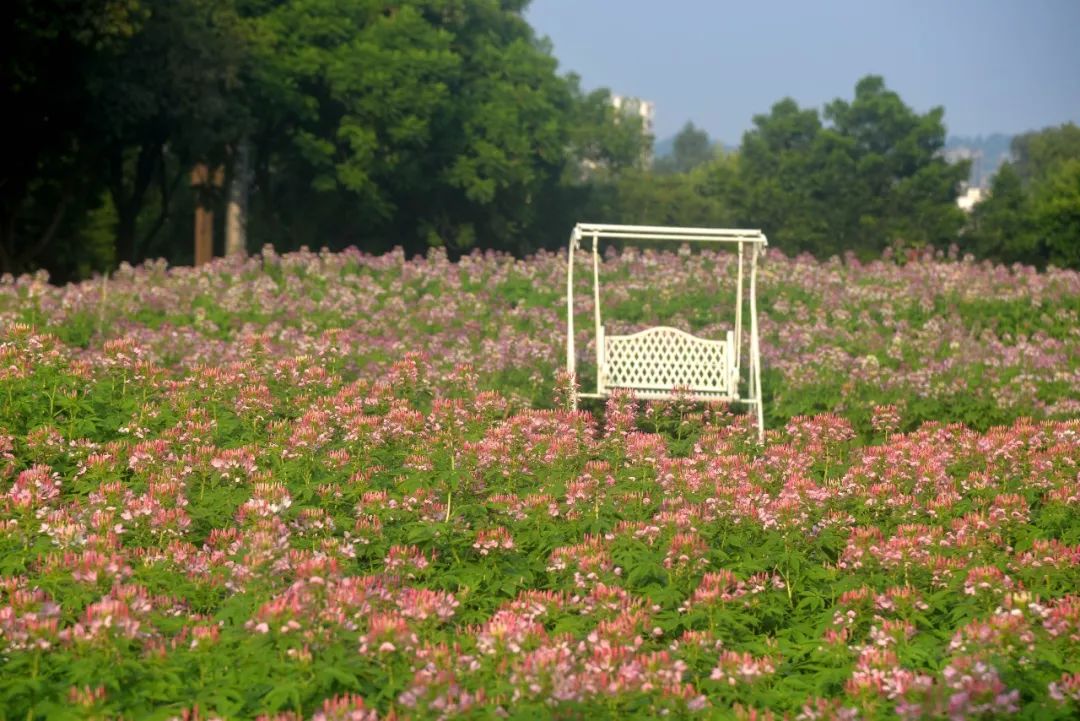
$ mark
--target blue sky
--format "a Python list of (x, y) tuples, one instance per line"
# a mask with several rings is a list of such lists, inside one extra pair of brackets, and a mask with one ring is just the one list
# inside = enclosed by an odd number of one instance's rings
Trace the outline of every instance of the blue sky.
[(803, 105), (818, 107), (836, 97), (851, 98), (856, 80), (869, 73), (884, 75), (887, 85), (919, 112), (943, 104), (949, 134), (1015, 133), (1070, 121), (1080, 122), (1080, 0), (907, 0), (830, 0), (725, 2), (702, 0), (534, 0), (526, 15), (539, 35), (550, 37), (562, 71), (578, 72), (586, 89), (603, 88), (656, 101), (656, 137), (672, 136), (689, 119), (717, 140), (736, 145), (756, 113), (767, 112), (773, 103), (788, 95)]

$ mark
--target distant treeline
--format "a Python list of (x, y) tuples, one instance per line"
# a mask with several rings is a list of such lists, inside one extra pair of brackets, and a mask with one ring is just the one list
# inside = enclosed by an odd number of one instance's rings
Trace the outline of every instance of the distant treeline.
[(1072, 123), (1013, 137), (1008, 161), (1003, 163), (991, 180), (989, 194), (969, 216), (958, 209), (955, 202), (970, 162), (946, 163), (943, 159), (941, 109), (917, 116), (875, 76), (859, 81), (853, 102), (838, 100), (824, 108), (825, 125), (814, 109), (800, 109), (789, 99), (776, 104), (769, 115), (758, 115), (738, 150), (727, 154), (717, 150), (704, 132), (689, 123), (674, 139), (671, 154), (657, 160), (650, 173), (623, 173), (616, 185), (613, 207), (619, 216), (645, 222), (677, 222), (687, 224), (747, 224), (764, 228), (775, 246), (823, 255), (852, 251), (863, 256), (876, 254), (884, 248), (957, 245), (962, 252), (1008, 263), (1019, 262), (1039, 266), (1080, 267), (1080, 127)]
[(969, 219), (954, 203), (969, 168), (943, 160), (943, 109), (919, 115), (873, 75), (858, 82), (853, 100), (835, 100), (820, 113), (784, 99), (755, 119), (736, 153), (715, 154), (704, 134), (689, 127), (676, 139), (674, 157), (645, 168), (649, 138), (637, 119), (618, 116), (606, 91), (584, 92), (576, 75), (560, 75), (550, 49), (522, 17), (528, 0), (367, 0), (12, 0), (0, 36), (4, 48), (1, 105), (16, 124), (0, 172), (0, 272), (19, 273), (44, 268), (59, 282), (158, 256), (179, 264), (192, 262), (196, 207), (212, 212), (218, 253), (225, 252), (226, 207), (245, 230), (230, 249), (358, 246), (375, 253), (399, 244), (412, 254), (439, 245), (454, 255), (481, 247), (519, 253), (561, 246), (575, 220), (748, 226), (764, 228), (773, 244), (789, 252), (877, 254), (888, 246), (960, 245), (986, 257), (1079, 266), (1080, 154), (1075, 125), (1016, 139), (1015, 162), (999, 173), (991, 196)]

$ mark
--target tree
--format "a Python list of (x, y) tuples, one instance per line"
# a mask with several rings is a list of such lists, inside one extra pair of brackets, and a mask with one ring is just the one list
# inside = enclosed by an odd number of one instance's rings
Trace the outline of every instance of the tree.
[(710, 226), (728, 226), (734, 222), (735, 213), (714, 184), (715, 171), (711, 173), (708, 167), (700, 167), (687, 173), (667, 174), (656, 174), (638, 170), (622, 174), (590, 215), (612, 222), (647, 225)]
[[(118, 260), (134, 262), (144, 257), (146, 245), (168, 221), (178, 187), (197, 160), (221, 161), (246, 120), (246, 101), (237, 91), (246, 53), (242, 23), (228, 0), (43, 0), (17, 0), (12, 6), (13, 23), (5, 24), (3, 105), (10, 110), (21, 130), (0, 177), (0, 268), (15, 273), (34, 268), (44, 257), (60, 278), (80, 274)], [(104, 229), (111, 223), (115, 242), (111, 248), (102, 243)]]
[(969, 225), (964, 237), (966, 248), (981, 257), (991, 258), (1008, 263), (1039, 263), (1046, 254), (1031, 223), (1030, 203), (1023, 190), (1020, 178), (1011, 164), (1005, 162), (992, 179), (989, 197), (974, 207)]
[(5, 49), (0, 64), (0, 105), (16, 131), (11, 134), (0, 169), (0, 272), (21, 272), (34, 267), (45, 254), (78, 262), (81, 256), (76, 229), (89, 211), (100, 202), (100, 187), (94, 177), (102, 156), (91, 123), (96, 101), (92, 70), (98, 58), (124, 43), (140, 26), (145, 16), (137, 0), (12, 0), (5, 6), (7, 19), (0, 27), (0, 45)]
[(852, 197), (850, 186), (844, 196), (849, 201), (847, 235), (855, 247), (879, 250), (899, 239), (919, 245), (942, 245), (953, 241), (964, 222), (964, 216), (955, 203), (958, 187), (969, 176), (969, 162), (950, 164), (940, 155), (945, 143), (944, 110), (937, 106), (921, 116), (904, 104), (896, 93), (888, 90), (880, 76), (867, 76), (857, 83), (854, 101), (837, 100), (825, 107), (825, 117), (832, 122), (829, 130), (852, 142), (846, 144), (856, 169), (859, 193)]
[[(215, 167), (225, 161), (227, 149), (240, 138), (249, 121), (245, 99), (239, 92), (241, 74), (246, 60), (244, 29), (231, 3), (218, 0), (141, 0), (145, 20), (126, 42), (97, 58), (93, 71), (94, 102), (91, 114), (92, 130), (102, 146), (104, 176), (116, 216), (117, 259), (134, 263), (142, 259), (146, 243), (160, 231), (173, 209), (173, 198), (195, 163), (208, 162)], [(140, 234), (139, 221), (153, 187), (157, 193), (155, 215)]]
[(337, 248), (354, 242), (373, 250), (401, 244), (414, 253), (436, 244), (457, 252), (473, 246), (527, 250), (551, 241), (545, 229), (554, 198), (564, 197), (579, 162), (589, 156), (614, 166), (627, 150), (629, 134), (612, 131), (614, 116), (604, 97), (580, 94), (574, 79), (559, 77), (548, 47), (537, 39), (521, 14), (524, 2), (441, 3), (428, 0), (358, 3), (294, 0), (278, 4), (256, 20), (256, 81), (261, 100), (260, 126), (253, 136), (257, 152), (253, 219), (264, 233), (284, 228), (286, 244), (313, 243)]
[(1065, 267), (1080, 268), (1080, 129), (1073, 123), (1016, 136), (1012, 144), (1013, 161), (1003, 164), (993, 179), (989, 197), (975, 208), (965, 236), (974, 252), (983, 257), (1009, 262), (1020, 262), (1043, 266), (1050, 263)]
[(824, 250), (830, 239), (827, 220), (822, 213), (822, 205), (813, 195), (815, 153), (822, 127), (817, 110), (801, 109), (793, 99), (785, 99), (775, 104), (768, 115), (754, 115), (754, 129), (744, 134), (740, 150), (740, 176), (745, 189), (740, 215), (740, 224), (763, 228), (773, 241), (789, 251), (813, 249)]
[(1057, 163), (1045, 179), (1035, 187), (1032, 199), (1032, 215), (1035, 228), (1046, 248), (1047, 261), (1060, 267), (1080, 268), (1080, 156)]
[(1052, 127), (1015, 136), (1011, 142), (1012, 166), (1025, 187), (1046, 178), (1058, 164), (1076, 158), (1080, 158), (1080, 127), (1071, 122), (1057, 127)]
[(775, 104), (770, 114), (755, 116), (753, 129), (744, 134), (741, 165), (747, 186), (743, 222), (762, 227), (783, 248), (829, 254), (851, 250), (873, 255), (898, 240), (918, 245), (950, 243), (964, 222), (964, 216), (955, 205), (956, 191), (969, 170), (967, 163), (948, 164), (941, 156), (945, 135), (942, 108), (934, 108), (922, 116), (914, 112), (876, 76), (867, 76), (857, 83), (853, 101), (837, 99), (825, 107), (824, 124), (816, 110), (799, 108), (791, 98)]
[(708, 163), (715, 156), (707, 131), (696, 128), (692, 122), (687, 122), (675, 137), (673, 143), (673, 152), (671, 158), (660, 158), (654, 164), (654, 169), (661, 173), (684, 173)]
[(475, 245), (523, 252), (560, 241), (565, 225), (590, 201), (595, 183), (583, 181), (585, 167), (608, 179), (639, 163), (647, 139), (637, 119), (617, 118), (606, 91), (583, 93), (575, 76), (560, 76), (548, 43), (537, 39), (522, 16), (525, 1), (344, 0), (14, 0), (0, 36), (4, 46), (2, 102), (21, 130), (0, 172), (0, 271), (21, 272), (45, 263), (66, 278), (120, 260), (135, 262), (158, 253), (182, 262), (191, 258), (191, 210), (198, 204), (222, 205), (218, 191), (192, 190), (187, 179), (194, 165), (227, 168), (226, 179), (243, 174), (243, 149), (252, 151), (250, 236), (288, 248), (303, 244), (337, 247), (355, 243), (375, 252), (400, 243), (415, 252), (439, 244), (457, 253)]

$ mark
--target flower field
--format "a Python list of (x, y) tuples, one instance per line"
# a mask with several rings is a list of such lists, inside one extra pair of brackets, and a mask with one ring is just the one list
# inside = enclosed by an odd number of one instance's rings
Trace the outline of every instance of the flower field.
[[(863, 264), (770, 255), (761, 272), (762, 340), (768, 429), (765, 445), (739, 410), (674, 402), (641, 405), (626, 397), (569, 411), (567, 380), (556, 374), (563, 354), (565, 258), (551, 253), (523, 261), (497, 255), (417, 258), (269, 252), (190, 270), (149, 266), (61, 289), (29, 276), (0, 283), (0, 719), (343, 719), (514, 718), (1069, 719), (1080, 715), (1080, 275), (928, 257)], [(606, 259), (603, 304), (620, 331), (664, 321), (712, 337), (729, 328), (733, 266), (724, 255), (624, 252)], [(587, 278), (583, 279), (580, 328), (590, 328)], [(585, 330), (577, 342), (584, 363), (593, 353)]]

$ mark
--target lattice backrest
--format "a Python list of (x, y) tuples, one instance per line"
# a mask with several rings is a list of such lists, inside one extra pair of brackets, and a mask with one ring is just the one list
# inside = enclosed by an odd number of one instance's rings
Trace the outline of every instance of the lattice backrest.
[(629, 335), (603, 335), (602, 384), (605, 388), (623, 388), (656, 393), (685, 389), (692, 393), (721, 396), (732, 398), (737, 397), (737, 371), (735, 366), (733, 333), (728, 332), (725, 340), (705, 340), (674, 328), (660, 326)]

